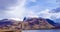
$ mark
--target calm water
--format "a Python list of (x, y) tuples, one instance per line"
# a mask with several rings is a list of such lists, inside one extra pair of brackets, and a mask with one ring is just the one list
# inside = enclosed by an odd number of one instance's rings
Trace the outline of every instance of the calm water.
[(22, 32), (60, 32), (60, 29), (56, 29), (54, 30), (25, 30)]

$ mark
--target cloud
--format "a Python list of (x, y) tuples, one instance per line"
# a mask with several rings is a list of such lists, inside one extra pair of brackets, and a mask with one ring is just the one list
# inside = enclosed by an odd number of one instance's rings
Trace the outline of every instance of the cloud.
[[(25, 16), (31, 16), (31, 17), (42, 17), (42, 18), (57, 19), (60, 18), (60, 12), (58, 11), (57, 10), (59, 10), (60, 8), (59, 9), (54, 9), (55, 8), (59, 6), (56, 2), (56, 0), (44, 0), (44, 1), (43, 0), (0, 0), (0, 18), (19, 18), (19, 19), (22, 18), (23, 19)], [(52, 13), (53, 11), (51, 11), (52, 8), (54, 10), (54, 12), (57, 12), (57, 13)], [(56, 10), (56, 11), (55, 11)]]
[(29, 2), (28, 0), (25, 6), (25, 8), (29, 9), (30, 10), (38, 11), (42, 11), (46, 9), (53, 9), (59, 6), (59, 4), (57, 4), (56, 0), (35, 0), (35, 2), (34, 2), (30, 0)]
[(4, 10), (3, 11), (10, 9), (9, 8), (9, 7), (14, 6), (17, 4), (17, 0), (0, 0), (0, 11)]
[(56, 3), (60, 5), (60, 0), (56, 0)]
[[(58, 13), (52, 13), (48, 12), (51, 10), (48, 9), (46, 9), (46, 10), (38, 12), (35, 12), (31, 10), (32, 11), (28, 11), (30, 12), (26, 15), (29, 17), (42, 17), (42, 18), (54, 20), (55, 22), (59, 22), (60, 21), (55, 21), (55, 20), (60, 18), (60, 12)], [(51, 12), (52, 12), (53, 11), (51, 11)]]
[(0, 18), (22, 18), (25, 11), (24, 5), (25, 5), (26, 0), (0, 0)]
[[(52, 20), (60, 18), (60, 12), (56, 10), (59, 10), (60, 8), (57, 8), (57, 7), (59, 7), (60, 5), (58, 4), (58, 2), (56, 2), (56, 0), (44, 0), (44, 1), (43, 0), (36, 0), (35, 2), (34, 1), (27, 1), (27, 2), (26, 4), (25, 7), (27, 9), (26, 11), (27, 11), (26, 16), (32, 16), (32, 17), (42, 17), (42, 18), (49, 18), (49, 19), (52, 19)], [(55, 8), (56, 8), (56, 9)], [(53, 13), (54, 12), (54, 13)], [(57, 13), (56, 13), (57, 12)]]
[(60, 7), (53, 9), (49, 12), (53, 11), (52, 12), (52, 13), (56, 13), (60, 12)]
[(60, 18), (56, 19), (54, 19), (54, 21), (60, 23)]

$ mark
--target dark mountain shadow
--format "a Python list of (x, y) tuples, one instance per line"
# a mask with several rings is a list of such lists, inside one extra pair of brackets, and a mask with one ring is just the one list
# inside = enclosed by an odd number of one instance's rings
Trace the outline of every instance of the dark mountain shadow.
[(47, 22), (54, 26), (56, 27), (53, 29), (60, 29), (60, 23), (56, 23), (52, 20), (48, 19), (45, 20), (49, 21)]
[(52, 20), (48, 19), (46, 19), (47, 22), (54, 26), (55, 26), (56, 23)]

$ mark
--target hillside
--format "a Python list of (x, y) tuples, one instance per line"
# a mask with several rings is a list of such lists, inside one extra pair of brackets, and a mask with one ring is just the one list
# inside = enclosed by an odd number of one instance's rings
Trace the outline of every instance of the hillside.
[(0, 31), (16, 31), (29, 30), (35, 30), (48, 29), (60, 29), (60, 23), (55, 23), (51, 20), (50, 19), (38, 18), (24, 18), (23, 21), (18, 21), (11, 19), (4, 19), (0, 20)]
[(23, 27), (24, 25), (23, 29), (28, 29), (26, 30), (31, 29), (51, 29), (55, 28), (54, 24), (55, 24), (52, 20), (41, 18), (24, 18), (24, 19), (23, 23), (24, 21)]

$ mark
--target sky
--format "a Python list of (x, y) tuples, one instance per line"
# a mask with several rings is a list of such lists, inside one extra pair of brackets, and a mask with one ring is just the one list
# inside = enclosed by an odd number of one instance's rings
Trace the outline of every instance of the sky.
[(48, 19), (50, 19), (56, 22), (60, 22), (60, 0), (0, 0), (0, 19), (9, 18), (16, 18), (23, 19), (25, 17), (40, 17)]

